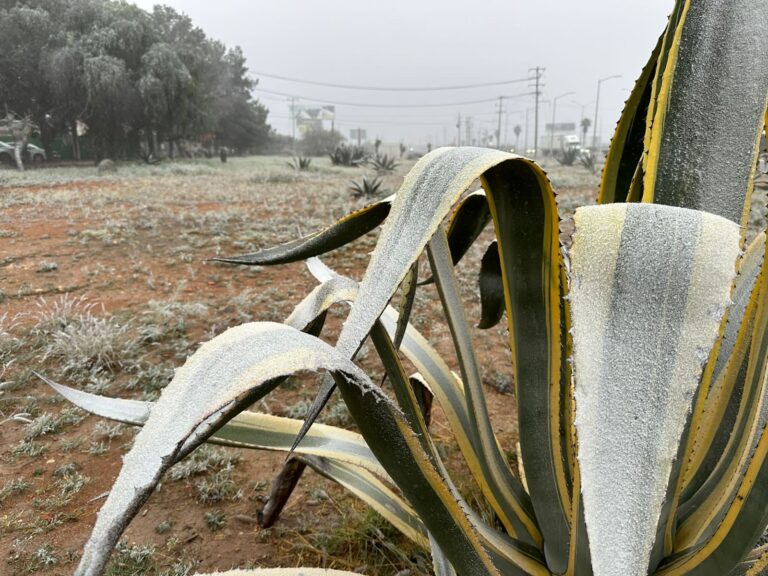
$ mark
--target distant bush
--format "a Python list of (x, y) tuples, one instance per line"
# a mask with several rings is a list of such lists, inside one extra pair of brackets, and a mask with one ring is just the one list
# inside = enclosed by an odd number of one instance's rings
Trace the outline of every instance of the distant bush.
[(303, 136), (299, 144), (299, 149), (302, 155), (307, 156), (321, 156), (332, 150), (342, 143), (344, 137), (337, 131), (332, 131), (321, 129), (309, 129)]

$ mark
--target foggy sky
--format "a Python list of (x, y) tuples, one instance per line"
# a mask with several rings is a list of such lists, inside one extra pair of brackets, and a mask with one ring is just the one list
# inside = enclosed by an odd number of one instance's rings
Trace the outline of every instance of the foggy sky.
[[(321, 105), (312, 98), (336, 102), (379, 104), (443, 104), (511, 96), (532, 91), (527, 82), (490, 87), (434, 92), (377, 92), (322, 87), (262, 77), (257, 72), (332, 83), (371, 86), (423, 87), (483, 83), (526, 78), (531, 67), (543, 66), (543, 101), (573, 90), (575, 94), (557, 100), (556, 122), (579, 122), (582, 113), (593, 120), (598, 78), (622, 75), (601, 85), (598, 131), (604, 141), (610, 137), (622, 106), (664, 27), (674, 0), (473, 0), (391, 0), (375, 3), (369, 0), (167, 0), (162, 2), (188, 14), (208, 35), (231, 46), (240, 44), (261, 89), (298, 96), (297, 106)], [(455, 143), (457, 115), (470, 116), (476, 131), (495, 132), (498, 120), (496, 101), (476, 104), (425, 108), (380, 108), (336, 104), (336, 128), (348, 137), (350, 128), (365, 128), (370, 139), (379, 136), (386, 142), (403, 141), (410, 145)], [(513, 128), (516, 123), (525, 128), (526, 112), (529, 108), (529, 147), (533, 146), (533, 96), (506, 98), (503, 105), (502, 134), (509, 130), (507, 141), (514, 143)], [(270, 109), (269, 122), (278, 132), (291, 134), (288, 98), (256, 91), (255, 95)], [(540, 146), (544, 146), (544, 125), (552, 120), (552, 105), (545, 102), (540, 109)], [(156, 0), (138, 0), (136, 4), (150, 11)]]

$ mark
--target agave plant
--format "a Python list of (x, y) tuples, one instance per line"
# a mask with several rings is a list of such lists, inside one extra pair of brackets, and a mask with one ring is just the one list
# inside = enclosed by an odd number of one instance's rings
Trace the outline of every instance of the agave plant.
[(580, 150), (577, 148), (564, 148), (560, 150), (555, 152), (554, 155), (555, 159), (563, 166), (572, 166), (580, 156)]
[(297, 171), (304, 171), (309, 170), (312, 160), (310, 157), (300, 157), (294, 157), (289, 161), (287, 162), (288, 166)]
[(338, 166), (355, 167), (364, 164), (368, 158), (368, 154), (362, 146), (348, 145), (341, 143), (328, 153), (331, 161), (334, 166)]
[(579, 162), (583, 167), (587, 169), (594, 174), (596, 170), (596, 159), (595, 154), (588, 150), (583, 150), (579, 158)]
[[(758, 136), (764, 124), (768, 89), (768, 5), (752, 0), (678, 1), (667, 27), (627, 102), (606, 161), (597, 205), (577, 210), (572, 246), (561, 249), (556, 199), (544, 172), (531, 160), (499, 151), (474, 148), (439, 148), (418, 161), (397, 194), (353, 213), (317, 233), (262, 252), (223, 260), (240, 264), (276, 264), (305, 259), (320, 282), (283, 324), (260, 322), (235, 327), (207, 343), (188, 359), (156, 403), (104, 398), (50, 383), (71, 401), (104, 416), (143, 426), (99, 515), (76, 574), (99, 575), (120, 535), (170, 466), (206, 441), (268, 449), (296, 449), (282, 475), (295, 481), (305, 464), (342, 484), (376, 508), (414, 541), (431, 549), (438, 575), (729, 576), (761, 574), (768, 564), (768, 549), (755, 548), (768, 523), (768, 277), (765, 232), (745, 243)], [(490, 424), (476, 355), (454, 268), (490, 221), (495, 234), (480, 268), (481, 328), (495, 326), (505, 313), (514, 370), (520, 441), (520, 474), (513, 469)], [(418, 260), (425, 249), (456, 352), (458, 375), (408, 321), (419, 279)], [(461, 497), (430, 435), (426, 398), (431, 394), (440, 405), (474, 480), (499, 522), (488, 522)], [(300, 369), (324, 371), (328, 376), (304, 424), (245, 410)], [(346, 244), (385, 222), (361, 283), (334, 273), (313, 257)], [(337, 387), (361, 434), (310, 424)], [(396, 398), (392, 399), (351, 360), (369, 335), (382, 361)], [(351, 302), (350, 312), (334, 346), (319, 339), (328, 307), (337, 302)], [(403, 356), (419, 371), (412, 377), (404, 370)], [(484, 190), (464, 194), (478, 177)], [(401, 284), (403, 295), (395, 308), (389, 304)]]
[(377, 154), (368, 162), (377, 173), (391, 173), (397, 168), (398, 164), (395, 158), (386, 154)]
[(370, 179), (364, 175), (360, 181), (351, 181), (348, 189), (354, 197), (367, 197), (374, 196), (383, 191), (382, 186), (383, 182), (381, 178), (377, 176)]

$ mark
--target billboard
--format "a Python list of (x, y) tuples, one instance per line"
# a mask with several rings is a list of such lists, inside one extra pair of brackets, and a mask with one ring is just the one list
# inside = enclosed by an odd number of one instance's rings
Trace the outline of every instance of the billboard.
[(335, 106), (330, 105), (319, 107), (296, 107), (295, 112), (295, 119), (298, 130), (302, 134), (310, 130), (323, 128), (323, 121), (331, 121), (335, 120)]
[[(564, 123), (554, 123), (554, 134), (571, 133), (576, 132), (576, 124), (573, 122), (568, 122)], [(545, 133), (553, 133), (553, 124), (548, 122), (545, 126)]]

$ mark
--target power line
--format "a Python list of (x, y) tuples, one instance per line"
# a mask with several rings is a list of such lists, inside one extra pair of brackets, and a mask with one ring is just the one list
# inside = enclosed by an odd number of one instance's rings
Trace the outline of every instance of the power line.
[[(363, 124), (399, 126), (446, 126), (451, 124), (455, 120), (446, 120), (443, 122), (413, 122), (408, 120), (396, 121), (369, 120), (363, 119), (336, 119), (335, 124), (352, 125), (358, 125)], [(270, 114), (269, 118), (292, 119), (292, 117), (287, 115), (282, 115)]]
[(258, 76), (292, 82), (319, 86), (354, 90), (373, 91), (421, 92), (422, 91), (443, 91), (490, 87), (527, 82), (529, 78), (523, 78), (491, 82), (462, 85), (437, 86), (429, 87), (414, 87), (370, 86), (341, 84), (310, 80), (302, 79), (261, 72), (251, 72), (250, 75), (254, 76)]
[[(258, 88), (253, 88), (254, 91), (290, 98), (296, 98), (310, 101), (320, 103), (358, 107), (383, 108), (419, 108), (442, 107), (452, 107), (477, 104), (492, 102), (496, 102), (498, 97), (468, 101), (444, 103), (412, 104), (380, 104), (362, 103), (346, 102), (316, 98)], [(503, 98), (511, 98), (532, 95), (531, 91), (517, 94), (505, 96)]]
[[(496, 102), (498, 97), (467, 101), (443, 103), (411, 104), (381, 104), (346, 102), (334, 100), (323, 99), (269, 90), (261, 88), (255, 88), (252, 90), (256, 91), (288, 98), (297, 98), (314, 102), (359, 107), (384, 108), (415, 108), (438, 107), (449, 107), (478, 104), (492, 102)], [(511, 98), (532, 95), (531, 91), (507, 96), (504, 98)]]

